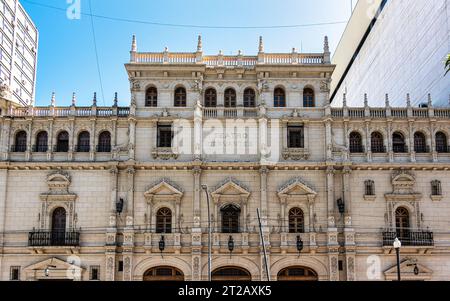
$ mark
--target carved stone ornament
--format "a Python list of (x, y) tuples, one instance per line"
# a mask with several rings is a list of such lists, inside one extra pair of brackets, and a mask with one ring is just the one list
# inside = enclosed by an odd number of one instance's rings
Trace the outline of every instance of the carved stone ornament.
[(310, 156), (310, 154), (309, 150), (302, 148), (284, 148), (282, 154), (284, 160), (288, 160), (290, 159), (295, 161), (304, 160), (308, 160)]
[(323, 92), (329, 92), (330, 90), (329, 84), (329, 80), (323, 80), (322, 82), (321, 80), (320, 87), (320, 91)]
[(166, 160), (173, 159), (177, 159), (179, 155), (177, 150), (175, 148), (169, 147), (168, 148), (164, 147), (155, 147), (157, 148), (153, 148), (152, 152), (151, 152), (153, 159), (159, 159)]

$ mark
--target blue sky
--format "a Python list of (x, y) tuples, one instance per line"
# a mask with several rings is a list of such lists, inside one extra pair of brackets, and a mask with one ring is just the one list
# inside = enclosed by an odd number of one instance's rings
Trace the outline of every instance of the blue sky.
[[(215, 54), (220, 50), (227, 54), (236, 54), (239, 49), (245, 54), (256, 54), (259, 34), (264, 36), (265, 52), (290, 52), (293, 46), (306, 52), (322, 52), (324, 35), (329, 35), (331, 51), (335, 49), (345, 28), (345, 23), (339, 24), (304, 27), (268, 29), (219, 29), (170, 27), (128, 22), (122, 22), (93, 17), (104, 95), (103, 97), (99, 78), (90, 15), (89, 0), (80, 0), (82, 17), (74, 20), (68, 18), (65, 11), (74, 0), (20, 0), (38, 28), (40, 34), (36, 94), (36, 105), (49, 105), (52, 91), (56, 92), (57, 105), (70, 105), (72, 92), (77, 92), (78, 105), (90, 105), (93, 93), (98, 92), (98, 105), (111, 105), (114, 92), (119, 92), (120, 105), (128, 105), (130, 96), (128, 80), (124, 65), (128, 61), (132, 34), (136, 34), (138, 43), (138, 51), (162, 51), (166, 45), (170, 51), (195, 51), (198, 33), (202, 35), (204, 53)], [(150, 0), (92, 0), (92, 14), (117, 18), (167, 23), (218, 26), (263, 26), (324, 23), (348, 21), (351, 11), (351, 0), (166, 0), (162, 1)], [(36, 4), (61, 8), (60, 10)], [(353, 0), (353, 7), (357, 1)]]

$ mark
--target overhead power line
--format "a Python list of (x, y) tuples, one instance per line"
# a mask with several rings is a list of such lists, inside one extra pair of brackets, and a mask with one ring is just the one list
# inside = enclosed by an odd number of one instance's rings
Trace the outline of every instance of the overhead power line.
[(91, 16), (90, 21), (91, 19), (91, 27), (93, 38), (95, 54), (96, 60), (97, 70), (99, 78), (100, 85), (102, 98), (103, 105), (105, 105), (104, 92), (100, 66), (98, 53), (96, 36), (95, 31), (94, 23), (92, 15), (92, 7), (91, 0), (89, 0), (89, 9)]
[[(328, 22), (308, 23), (302, 24), (280, 25), (246, 26), (230, 26), (210, 25), (188, 24), (168, 23), (151, 21), (109, 16), (89, 13), (85, 13), (81, 12), (80, 14), (88, 17), (114, 21), (141, 24), (159, 26), (171, 27), (192, 28), (215, 29), (271, 29), (294, 28), (307, 27), (322, 26), (331, 25), (346, 24), (348, 21), (334, 21)], [(66, 12), (66, 8), (58, 7), (46, 4), (39, 3), (27, 0), (23, 0), (21, 1), (29, 4), (47, 8), (50, 9), (62, 11)]]

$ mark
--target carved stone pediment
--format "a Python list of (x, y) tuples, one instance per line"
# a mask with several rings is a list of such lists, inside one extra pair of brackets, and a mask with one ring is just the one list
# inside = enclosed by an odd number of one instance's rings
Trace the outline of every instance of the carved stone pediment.
[(49, 174), (46, 181), (49, 188), (49, 191), (40, 195), (41, 200), (46, 201), (73, 201), (76, 199), (77, 195), (69, 192), (69, 187), (71, 183), (71, 178), (69, 174), (65, 172), (60, 171)]
[(277, 194), (279, 198), (280, 202), (284, 203), (291, 200), (300, 201), (305, 200), (309, 202), (313, 202), (317, 196), (317, 192), (308, 185), (300, 178), (295, 178), (290, 180), (284, 184), (278, 189)]
[(237, 180), (233, 178), (227, 178), (226, 180), (217, 185), (215, 189), (211, 194), (214, 201), (216, 204), (220, 201), (225, 201), (229, 200), (229, 201), (238, 199), (242, 203), (246, 203), (251, 193), (250, 190)]
[(180, 202), (182, 197), (184, 193), (182, 189), (177, 185), (168, 179), (164, 178), (151, 185), (149, 189), (144, 193), (144, 195), (148, 202), (152, 202), (160, 200), (164, 200)]
[[(403, 280), (430, 280), (432, 276), (433, 272), (432, 270), (419, 263), (414, 259), (406, 259), (400, 264), (401, 278)], [(397, 280), (397, 267), (395, 264), (394, 266), (385, 271), (384, 273), (386, 280), (390, 280), (392, 281)]]
[(422, 194), (414, 191), (414, 187), (416, 182), (414, 176), (410, 173), (406, 171), (398, 171), (393, 174), (391, 182), (393, 187), (393, 192), (384, 195), (387, 201), (417, 201), (422, 198)]
[[(77, 280), (81, 280), (82, 271), (86, 270), (75, 262), (67, 262), (60, 259), (54, 257), (31, 265), (24, 268), (24, 272), (26, 276), (26, 280), (53, 279), (62, 279)], [(48, 269), (48, 276), (44, 274), (46, 269)]]

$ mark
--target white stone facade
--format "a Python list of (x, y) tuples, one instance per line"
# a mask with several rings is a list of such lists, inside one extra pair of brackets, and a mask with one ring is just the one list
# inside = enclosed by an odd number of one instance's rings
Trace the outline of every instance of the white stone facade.
[[(333, 77), (332, 93), (336, 93), (332, 101), (333, 106), (342, 106), (343, 102), (342, 94), (347, 93), (347, 101), (350, 106), (361, 106), (364, 93), (368, 93), (370, 106), (383, 106), (385, 93), (389, 94), (392, 100), (391, 105), (395, 107), (403, 107), (406, 103), (405, 94), (410, 93), (412, 106), (417, 106), (423, 103), (429, 93), (433, 94), (433, 103), (435, 107), (448, 107), (450, 99), (450, 82), (445, 75), (445, 60), (450, 51), (450, 4), (448, 0), (433, 0), (432, 2), (425, 0), (410, 1), (406, 0), (387, 0), (385, 5), (346, 75), (336, 73)], [(360, 0), (352, 17), (359, 19), (361, 15), (369, 18), (367, 25), (371, 20), (372, 16), (370, 12), (375, 2), (371, 0)], [(359, 44), (363, 36), (350, 38), (354, 29), (348, 27), (335, 53), (345, 51), (350, 47), (347, 42), (355, 43), (354, 48)], [(340, 60), (340, 56), (334, 56), (332, 62), (345, 70), (348, 65)], [(359, 22), (351, 22), (352, 26), (361, 26)], [(342, 85), (337, 86), (343, 77)]]
[[(331, 108), (329, 104), (329, 80), (334, 68), (330, 63), (327, 41), (322, 54), (266, 54), (261, 39), (258, 56), (204, 56), (200, 39), (196, 53), (139, 53), (134, 39), (130, 62), (126, 66), (130, 79), (132, 98), (130, 107), (97, 107), (95, 100), (91, 107), (77, 107), (75, 97), (71, 107), (45, 107), (11, 108), (0, 119), (0, 279), (37, 280), (41, 279), (108, 280), (139, 280), (151, 278), (146, 272), (155, 267), (170, 267), (179, 271), (171, 276), (189, 280), (207, 280), (208, 221), (207, 198), (202, 185), (209, 187), (212, 223), (212, 270), (233, 266), (247, 272), (252, 280), (267, 280), (257, 215), (259, 208), (271, 280), (283, 279), (282, 270), (291, 267), (301, 267), (309, 271), (304, 275), (319, 280), (393, 280), (396, 276), (392, 239), (398, 229), (405, 240), (401, 252), (403, 277), (407, 279), (450, 280), (450, 248), (449, 241), (450, 191), (446, 180), (450, 175), (450, 155), (447, 148), (450, 131), (450, 109), (391, 108), (388, 103), (384, 108)], [(175, 133), (182, 124), (188, 135), (173, 135), (171, 146), (164, 145), (165, 134), (160, 125), (170, 125)], [(399, 207), (408, 210), (408, 226), (396, 226), (396, 211)], [(185, 88), (186, 106), (174, 107), (178, 87)], [(205, 107), (208, 88), (215, 88), (218, 105)], [(392, 143), (393, 132), (401, 132), (405, 139), (402, 151)], [(303, 223), (291, 220), (291, 209), (303, 211)], [(61, 224), (61, 210), (64, 214), (64, 237), (52, 236)], [(239, 212), (235, 221), (223, 212), (229, 205)], [(171, 219), (163, 220), (156, 216), (164, 207), (171, 211)], [(382, 146), (369, 137), (377, 131), (382, 135)], [(417, 131), (425, 135), (425, 146), (414, 135)], [(224, 121), (235, 124), (223, 131), (219, 125)], [(225, 92), (230, 86), (236, 91), (236, 98)], [(100, 136), (106, 131), (110, 134), (107, 144)], [(249, 92), (252, 87), (255, 97), (253, 106)], [(149, 95), (150, 87), (156, 88), (156, 96)], [(304, 244), (299, 254), (298, 236)], [(445, 133), (445, 148), (440, 136), (435, 135)], [(163, 235), (165, 244), (161, 253), (160, 242)], [(232, 138), (230, 143), (221, 141), (222, 137)], [(235, 247), (229, 250), (230, 235)], [(369, 180), (373, 181), (374, 187), (365, 187)], [(359, 142), (354, 139), (354, 132), (359, 133)], [(280, 103), (286, 106), (274, 106), (274, 100)]]
[[(0, 93), (1, 97), (11, 101), (18, 106), (25, 106), (34, 104), (35, 90), (38, 43), (38, 30), (18, 0), (5, 0), (0, 2), (0, 62)], [(2, 110), (5, 104), (2, 100), (0, 107)]]

